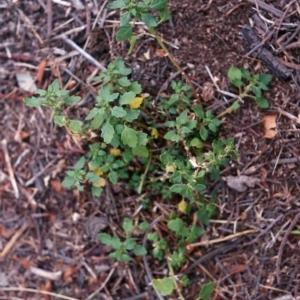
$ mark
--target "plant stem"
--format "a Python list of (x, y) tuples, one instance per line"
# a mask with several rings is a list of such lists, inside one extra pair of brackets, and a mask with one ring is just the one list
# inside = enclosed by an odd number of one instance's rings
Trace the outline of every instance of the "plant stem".
[(171, 265), (169, 257), (167, 257), (167, 261), (169, 270), (171, 275), (171, 277), (173, 281), (176, 291), (178, 294), (180, 300), (185, 300), (185, 299), (182, 294), (178, 286), (177, 281), (175, 276), (174, 271)]
[(174, 57), (170, 52), (163, 42), (161, 38), (153, 27), (149, 27), (148, 29), (151, 34), (155, 37), (158, 43), (166, 53), (172, 63), (178, 70), (183, 76), (188, 84), (189, 84), (192, 90), (194, 96), (197, 100), (199, 104), (201, 104), (201, 100), (199, 95), (193, 85), (190, 79), (182, 68), (177, 62)]

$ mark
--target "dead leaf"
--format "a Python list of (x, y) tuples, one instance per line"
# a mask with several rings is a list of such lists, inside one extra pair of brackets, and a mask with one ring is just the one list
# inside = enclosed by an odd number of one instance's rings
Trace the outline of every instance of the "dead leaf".
[(46, 60), (42, 60), (39, 64), (38, 67), (37, 80), (39, 84), (40, 85), (44, 76), (46, 65), (47, 67), (47, 62)]
[(6, 239), (9, 239), (13, 234), (14, 233), (8, 230), (2, 225), (0, 225), (0, 236), (1, 236)]
[(232, 175), (225, 177), (222, 178), (227, 182), (227, 185), (233, 189), (234, 189), (239, 192), (243, 192), (247, 190), (247, 187), (253, 187), (257, 184), (261, 182), (261, 179), (244, 175), (236, 176), (230, 176)]
[(201, 95), (201, 96), (205, 102), (212, 100), (214, 96), (215, 91), (214, 90), (214, 85), (210, 82), (205, 82), (203, 85), (203, 89)]
[(56, 192), (60, 192), (64, 191), (64, 187), (62, 185), (60, 181), (56, 180), (52, 180), (50, 181), (50, 185)]
[(72, 282), (73, 280), (72, 276), (77, 272), (78, 268), (77, 266), (72, 266), (68, 268), (64, 271), (63, 276), (64, 280), (67, 282)]
[(161, 57), (165, 57), (167, 55), (165, 51), (162, 49), (156, 49), (155, 54), (157, 55), (155, 56)]
[(263, 117), (263, 124), (265, 131), (264, 137), (267, 138), (271, 139), (274, 138), (277, 133), (277, 125), (276, 120), (277, 116), (275, 115), (267, 115)]

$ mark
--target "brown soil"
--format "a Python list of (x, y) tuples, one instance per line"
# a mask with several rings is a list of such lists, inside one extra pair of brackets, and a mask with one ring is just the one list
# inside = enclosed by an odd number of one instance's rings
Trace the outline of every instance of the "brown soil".
[[(46, 88), (57, 76), (65, 84), (72, 78), (71, 91), (84, 98), (83, 104), (69, 109), (69, 113), (78, 117), (85, 114), (86, 108), (94, 98), (95, 90), (88, 81), (96, 68), (62, 39), (63, 34), (82, 48), (90, 36), (88, 51), (105, 66), (118, 55), (124, 57), (128, 65), (134, 69), (133, 78), (142, 82), (145, 91), (156, 97), (164, 82), (177, 71), (167, 58), (159, 56), (159, 47), (150, 36), (139, 39), (133, 54), (126, 57), (128, 43), (116, 43), (114, 37), (118, 15), (104, 10), (98, 21), (104, 25), (102, 30), (88, 31), (104, 1), (94, 1), (91, 10), (66, 5), (79, 1), (66, 1), (45, 6), (45, 1), (5, 1), (0, 4), (0, 138), (2, 147), (0, 151), (0, 299), (157, 299), (142, 260), (135, 260), (127, 266), (108, 259), (109, 249), (97, 242), (97, 233), (102, 229), (122, 235), (121, 222), (125, 216), (131, 216), (138, 207), (137, 195), (124, 191), (124, 186), (107, 186), (104, 195), (99, 199), (88, 194), (62, 189), (61, 182), (65, 173), (84, 152), (82, 144), (68, 132), (53, 125), (51, 112), (46, 109), (32, 109), (25, 106), (23, 98), (32, 94), (20, 87), (16, 76), (26, 71), (30, 73), (39, 88)], [(266, 1), (278, 10), (259, 8), (259, 14), (253, 1), (200, 0), (171, 0), (169, 4), (173, 18), (158, 29), (177, 60), (186, 70), (202, 98), (203, 105), (218, 114), (227, 108), (232, 99), (216, 90), (206, 68), (210, 70), (221, 90), (234, 93), (238, 91), (228, 82), (227, 73), (230, 66), (246, 67), (253, 73), (266, 73), (271, 72), (260, 59), (245, 55), (251, 50), (241, 35), (241, 28), (251, 22), (262, 40), (275, 28), (263, 45), (275, 55), (289, 64), (294, 76), (286, 80), (274, 76), (266, 96), (271, 106), (266, 110), (259, 109), (252, 100), (245, 101), (237, 113), (223, 116), (220, 136), (234, 137), (240, 156), (221, 171), (224, 177), (245, 175), (262, 179), (259, 184), (241, 193), (231, 188), (224, 181), (208, 186), (208, 191), (218, 190), (219, 214), (207, 229), (206, 239), (210, 241), (219, 238), (219, 242), (196, 248), (190, 255), (188, 262), (180, 272), (188, 272), (193, 285), (182, 291), (186, 299), (197, 299), (201, 285), (210, 281), (218, 282), (212, 299), (297, 299), (300, 282), (300, 255), (298, 234), (291, 234), (291, 230), (299, 230), (300, 157), (298, 72), (300, 63), (299, 41), (299, 28), (300, 9), (298, 1)], [(265, 139), (262, 121), (265, 115), (277, 115), (277, 135), (271, 139)], [(168, 210), (171, 204), (157, 199), (152, 199), (159, 202), (158, 211), (141, 211), (142, 219), (151, 222), (161, 214), (160, 208)], [(153, 277), (162, 276), (166, 266), (148, 258)], [(285, 50), (275, 54), (281, 45), (285, 45)], [(54, 293), (43, 296), (42, 291)], [(43, 73), (43, 59), (47, 65)], [(41, 275), (40, 269), (50, 273)], [(207, 90), (212, 93), (213, 97), (207, 96)], [(175, 295), (167, 299), (177, 299)], [(52, 27), (47, 24), (48, 17)]]

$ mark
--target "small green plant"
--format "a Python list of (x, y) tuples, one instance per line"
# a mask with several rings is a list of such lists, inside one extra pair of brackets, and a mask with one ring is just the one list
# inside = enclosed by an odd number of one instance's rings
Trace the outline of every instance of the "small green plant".
[(128, 54), (131, 53), (137, 40), (140, 35), (133, 34), (133, 30), (134, 24), (138, 21), (144, 22), (147, 27), (149, 33), (154, 36), (158, 43), (165, 52), (174, 66), (178, 69), (183, 76), (190, 87), (191, 87), (194, 97), (197, 98), (199, 103), (201, 103), (200, 98), (193, 85), (190, 79), (181, 67), (177, 62), (164, 43), (162, 38), (158, 34), (155, 28), (160, 24), (170, 18), (170, 11), (167, 6), (168, 0), (117, 0), (108, 5), (109, 8), (114, 9), (119, 9), (123, 12), (120, 17), (120, 25), (116, 33), (116, 37), (117, 41), (129, 40), (130, 46)]
[[(183, 220), (175, 214), (172, 214), (171, 219), (168, 221), (167, 226), (175, 235), (178, 242), (176, 245), (170, 246), (165, 238), (160, 238), (156, 231), (147, 235), (148, 240), (152, 242), (153, 246), (153, 256), (158, 259), (161, 260), (166, 257), (170, 276), (158, 279), (154, 279), (152, 283), (155, 289), (163, 296), (170, 296), (175, 290), (179, 296), (179, 299), (184, 299), (180, 289), (179, 284), (185, 287), (191, 283), (190, 279), (186, 275), (176, 276), (175, 274), (175, 270), (180, 268), (186, 261), (187, 257), (186, 245), (200, 238), (205, 232), (205, 230), (195, 225), (190, 226), (186, 226)], [(215, 287), (215, 283), (211, 282), (201, 288), (198, 299), (209, 299)]]
[[(128, 253), (132, 252), (135, 256), (141, 256), (146, 255), (147, 251), (143, 246), (137, 244), (136, 239), (132, 237), (135, 227), (133, 223), (129, 218), (125, 218), (123, 222), (122, 228), (126, 234), (126, 239), (122, 242), (119, 237), (115, 236), (111, 236), (105, 233), (100, 233), (98, 236), (100, 241), (104, 244), (113, 248), (115, 250), (108, 256), (121, 262), (128, 262), (132, 260), (131, 256)], [(139, 229), (144, 231), (148, 228), (149, 224), (143, 221), (138, 227)]]
[[(169, 245), (170, 241), (158, 237), (157, 233), (149, 234), (148, 238), (153, 244), (153, 257), (158, 260), (167, 259), (171, 278), (167, 277), (153, 282), (154, 286), (162, 280), (172, 281), (171, 294), (174, 289), (181, 296), (177, 283), (184, 286), (189, 282), (187, 277), (176, 278), (175, 272), (186, 263), (187, 257), (186, 245), (195, 241), (204, 234), (205, 230), (197, 225), (188, 225), (183, 217), (193, 212), (197, 216), (198, 222), (206, 226), (211, 218), (216, 212), (216, 196), (204, 197), (207, 176), (215, 180), (220, 180), (220, 167), (226, 164), (229, 158), (237, 156), (233, 139), (216, 138), (221, 121), (210, 111), (204, 111), (200, 104), (191, 106), (192, 95), (190, 86), (186, 85), (181, 81), (170, 83), (173, 91), (169, 98), (160, 98), (156, 107), (151, 104), (151, 97), (145, 100), (141, 95), (142, 88), (138, 82), (131, 82), (128, 77), (132, 71), (124, 65), (122, 58), (117, 58), (94, 80), (102, 82), (94, 105), (83, 120), (70, 119), (65, 112), (64, 106), (80, 101), (79, 97), (69, 95), (68, 91), (61, 90), (57, 79), (45, 91), (39, 90), (38, 97), (26, 98), (24, 103), (33, 107), (43, 105), (53, 110), (55, 123), (60, 126), (67, 126), (72, 133), (80, 134), (88, 144), (88, 150), (76, 163), (74, 169), (67, 172), (63, 185), (68, 188), (74, 187), (81, 191), (89, 187), (93, 195), (99, 197), (108, 181), (115, 185), (121, 181), (127, 183), (128, 190), (134, 190), (138, 193), (156, 193), (163, 199), (178, 199), (178, 212), (183, 216), (172, 213), (167, 227), (174, 239), (173, 244)], [(144, 255), (147, 251), (136, 243), (136, 239), (132, 237), (134, 225), (129, 219), (125, 219), (123, 226), (126, 236), (125, 240), (103, 233), (99, 235), (100, 242), (115, 249), (109, 256), (124, 263), (130, 261), (132, 255)], [(145, 197), (142, 207), (150, 207), (151, 201)], [(159, 152), (155, 151), (158, 144), (162, 145), (163, 150)]]
[[(269, 103), (263, 95), (263, 91), (268, 91), (268, 85), (272, 79), (272, 75), (268, 74), (259, 74), (251, 75), (249, 71), (242, 68), (231, 67), (228, 71), (228, 77), (231, 83), (239, 89), (239, 98), (242, 99), (246, 98), (250, 98), (254, 99), (257, 105), (262, 108), (269, 108)], [(237, 108), (236, 102), (235, 104), (236, 108)]]

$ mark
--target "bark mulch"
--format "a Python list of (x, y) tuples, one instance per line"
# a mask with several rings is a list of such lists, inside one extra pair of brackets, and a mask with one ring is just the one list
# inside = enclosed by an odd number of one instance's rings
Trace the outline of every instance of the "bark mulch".
[[(147, 270), (143, 260), (135, 260), (129, 264), (121, 264), (108, 259), (109, 249), (98, 242), (97, 235), (101, 230), (122, 235), (121, 226), (123, 218), (132, 216), (138, 207), (138, 196), (125, 190), (125, 184), (106, 187), (104, 195), (100, 199), (74, 190), (65, 190), (61, 184), (64, 174), (84, 152), (84, 146), (75, 136), (53, 125), (51, 112), (46, 109), (32, 109), (25, 106), (22, 99), (32, 95), (32, 84), (44, 89), (56, 78), (83, 99), (78, 105), (70, 108), (69, 113), (78, 118), (85, 113), (95, 96), (96, 90), (91, 80), (99, 71), (99, 63), (104, 66), (118, 56), (122, 56), (130, 67), (134, 69), (133, 78), (141, 82), (145, 91), (155, 97), (164, 91), (163, 86), (171, 78), (180, 79), (171, 63), (159, 54), (159, 47), (151, 36), (140, 38), (132, 55), (126, 56), (128, 43), (116, 43), (114, 37), (119, 13), (106, 9), (107, 1), (27, 1), (15, 1), (3, 0), (0, 4), (0, 261), (0, 299), (159, 299), (149, 283), (149, 276), (158, 277), (163, 275), (168, 267), (146, 256)], [(209, 191), (218, 191), (219, 214), (210, 224), (202, 244), (191, 253), (188, 262), (180, 272), (188, 274), (193, 284), (182, 291), (186, 299), (196, 299), (200, 288), (205, 282), (216, 281), (217, 286), (212, 299), (299, 299), (300, 273), (299, 229), (300, 225), (300, 162), (299, 74), (300, 66), (300, 6), (298, 1), (222, 0), (169, 0), (172, 19), (157, 29), (180, 64), (187, 72), (201, 96), (205, 107), (213, 110), (217, 114), (225, 110), (233, 100), (221, 91), (237, 93), (228, 80), (227, 73), (230, 66), (246, 67), (253, 73), (272, 73), (274, 78), (266, 95), (271, 107), (266, 110), (259, 109), (252, 100), (244, 101), (239, 112), (223, 116), (220, 137), (234, 137), (240, 156), (221, 171), (224, 180), (207, 187)], [(152, 204), (157, 209), (141, 211), (141, 218), (151, 223), (165, 210), (169, 211), (175, 204), (155, 197)], [(242, 191), (229, 187), (225, 181), (230, 176), (259, 178), (259, 183)], [(276, 135), (269, 139), (265, 138), (264, 116), (276, 117)], [(251, 25), (258, 39), (255, 43), (246, 41), (242, 34), (242, 27)], [(91, 54), (96, 63), (86, 58), (74, 48), (74, 44)], [(288, 75), (283, 77), (278, 69), (288, 70)], [(265, 50), (270, 54), (271, 60), (264, 60)], [(207, 70), (211, 73), (220, 91), (216, 88)], [(137, 25), (136, 30), (143, 30), (143, 25)], [(160, 299), (177, 299), (173, 296)]]

